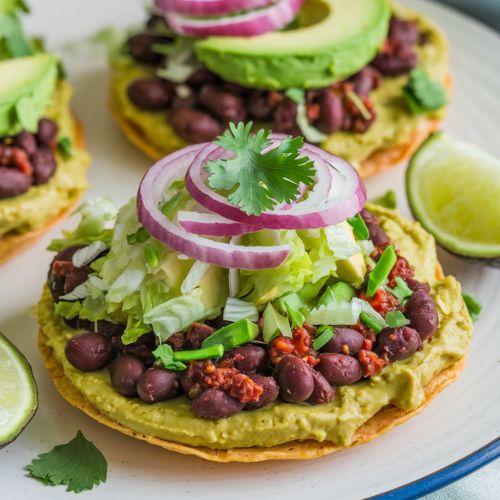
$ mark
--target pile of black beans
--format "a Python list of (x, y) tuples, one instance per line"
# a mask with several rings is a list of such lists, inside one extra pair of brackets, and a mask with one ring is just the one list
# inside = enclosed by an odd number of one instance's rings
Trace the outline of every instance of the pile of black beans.
[(56, 123), (50, 119), (42, 118), (38, 124), (38, 131), (34, 134), (23, 130), (18, 135), (0, 138), (0, 199), (15, 197), (27, 192), (31, 186), (44, 184), (52, 177), (56, 169), (56, 159), (54, 151), (58, 128)]
[[(162, 111), (168, 113), (169, 121), (178, 135), (189, 142), (195, 143), (213, 140), (224, 131), (228, 123), (249, 120), (271, 123), (273, 131), (301, 136), (297, 123), (297, 103), (287, 97), (283, 92), (254, 89), (224, 81), (206, 69), (202, 67), (189, 78), (184, 86), (184, 94), (178, 96), (175, 83), (153, 76), (132, 81), (128, 89), (128, 95), (133, 104), (140, 109), (148, 111)], [(348, 80), (326, 88), (306, 91), (305, 97), (308, 118), (311, 124), (328, 135), (341, 130), (358, 133), (365, 133), (377, 117), (369, 97), (371, 92), (379, 86), (383, 76), (394, 76), (406, 73), (416, 66), (417, 58), (414, 46), (423, 40), (415, 22), (405, 20), (392, 16), (389, 34), (382, 50), (370, 64)], [(163, 21), (154, 17), (148, 24), (152, 31), (131, 35), (126, 44), (126, 52), (140, 64), (159, 67), (165, 64), (165, 57), (152, 49), (156, 43), (173, 43), (173, 38), (158, 34), (157, 24)], [(348, 96), (347, 91), (354, 92), (363, 103), (371, 116), (366, 116)]]

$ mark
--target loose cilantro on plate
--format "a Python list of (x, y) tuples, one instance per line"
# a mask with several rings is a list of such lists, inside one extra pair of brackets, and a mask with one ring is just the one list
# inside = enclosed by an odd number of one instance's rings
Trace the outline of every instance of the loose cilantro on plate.
[(421, 68), (416, 68), (410, 72), (408, 83), (403, 88), (403, 96), (411, 112), (415, 115), (437, 110), (447, 103), (447, 97), (445, 88), (440, 82), (432, 80)]
[(31, 476), (47, 485), (67, 485), (67, 491), (78, 493), (85, 490), (90, 490), (101, 482), (107, 481), (107, 463), (105, 458), (92, 442), (88, 441), (80, 430), (74, 439), (65, 444), (57, 446), (51, 451), (40, 455), (31, 462), (27, 469)]
[(280, 145), (265, 153), (261, 152), (271, 145), (271, 132), (261, 129), (256, 134), (252, 134), (252, 122), (246, 125), (242, 123), (236, 125), (231, 123), (228, 130), (215, 142), (226, 149), (235, 153), (235, 158), (210, 161), (204, 169), (209, 173), (208, 184), (213, 189), (230, 191), (228, 200), (239, 207), (249, 215), (259, 215), (279, 203), (290, 203), (299, 195), (299, 184), (310, 185), (314, 183), (314, 177), (315, 173), (314, 164), (310, 159), (299, 154), (304, 142), (302, 137), (293, 138), (287, 136)]

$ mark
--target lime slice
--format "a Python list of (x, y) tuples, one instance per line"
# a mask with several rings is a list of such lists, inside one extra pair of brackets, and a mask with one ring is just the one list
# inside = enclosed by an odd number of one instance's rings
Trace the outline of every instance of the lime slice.
[(13, 441), (28, 423), (34, 414), (38, 405), (37, 388), (30, 366), (22, 354), (0, 332), (0, 448)]
[(410, 207), (414, 216), (436, 239), (441, 246), (457, 254), (470, 257), (495, 259), (500, 256), (500, 161), (485, 153), (472, 145), (452, 140), (440, 131), (430, 136), (427, 140), (412, 157), (406, 175), (406, 186)]

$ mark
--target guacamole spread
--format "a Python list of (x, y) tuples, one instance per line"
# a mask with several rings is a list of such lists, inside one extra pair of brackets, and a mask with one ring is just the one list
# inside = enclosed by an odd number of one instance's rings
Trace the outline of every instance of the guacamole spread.
[(60, 81), (55, 89), (51, 104), (42, 116), (54, 120), (58, 126), (58, 138), (68, 137), (72, 145), (72, 157), (66, 157), (59, 152), (56, 153), (57, 165), (55, 173), (47, 183), (32, 187), (24, 194), (11, 198), (0, 200), (0, 238), (10, 234), (21, 234), (43, 226), (75, 203), (80, 197), (87, 186), (86, 179), (86, 172), (90, 159), (87, 153), (82, 146), (82, 141), (69, 105), (72, 93), (70, 85), (65, 81)]
[[(407, 144), (418, 131), (427, 130), (429, 118), (442, 119), (444, 113), (443, 108), (435, 112), (416, 115), (411, 114), (403, 98), (402, 89), (408, 80), (408, 75), (393, 77), (384, 77), (379, 87), (370, 93), (370, 100), (373, 104), (377, 117), (364, 133), (338, 131), (321, 141), (321, 146), (328, 151), (346, 159), (359, 168), (362, 161), (378, 150)], [(111, 96), (113, 110), (132, 127), (139, 136), (158, 151), (158, 158), (185, 146), (189, 143), (178, 135), (169, 122), (167, 113), (160, 111), (149, 111), (141, 109), (130, 100), (128, 90), (131, 84), (136, 80), (153, 76), (155, 72), (155, 67), (140, 64), (129, 58), (120, 58), (113, 65), (111, 84)], [(426, 34), (426, 43), (414, 46), (418, 56), (418, 66), (422, 69), (434, 80), (446, 83), (449, 71), (447, 42), (440, 30), (426, 18), (398, 6), (393, 6), (394, 15), (416, 22), (420, 33)]]
[(191, 408), (191, 401), (184, 396), (151, 405), (119, 395), (111, 384), (108, 369), (85, 373), (74, 367), (65, 357), (65, 345), (74, 333), (54, 311), (54, 302), (46, 287), (38, 308), (40, 326), (45, 344), (53, 350), (53, 355), (63, 369), (65, 376), (95, 408), (108, 417), (137, 432), (180, 443), (217, 449), (260, 446), (268, 447), (292, 441), (310, 439), (320, 441), (328, 440), (343, 446), (350, 445), (356, 430), (386, 405), (394, 405), (405, 410), (415, 409), (424, 402), (424, 386), (437, 374), (465, 357), (471, 338), (471, 322), (461, 296), (460, 284), (452, 277), (440, 278), (434, 240), (418, 224), (407, 221), (393, 211), (370, 205), (369, 210), (378, 216), (382, 227), (401, 253), (415, 270), (415, 278), (429, 283), (439, 317), (439, 328), (430, 340), (426, 341), (423, 348), (404, 360), (391, 363), (378, 374), (367, 380), (337, 388), (336, 396), (331, 402), (314, 406), (306, 404), (273, 403), (259, 410), (239, 412), (230, 417), (211, 421), (196, 417)]

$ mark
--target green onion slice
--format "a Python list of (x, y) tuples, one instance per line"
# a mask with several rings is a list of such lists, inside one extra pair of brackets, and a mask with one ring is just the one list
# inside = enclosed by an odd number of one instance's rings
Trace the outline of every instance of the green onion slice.
[(324, 326), (317, 331), (322, 333), (313, 341), (313, 348), (317, 351), (321, 349), (324, 346), (334, 337), (334, 333), (332, 327), (328, 326)]
[(180, 362), (195, 360), (199, 360), (219, 358), (224, 354), (224, 348), (222, 344), (217, 344), (204, 348), (195, 350), (181, 351), (174, 351), (173, 356), (174, 361), (182, 361)]
[(353, 217), (347, 220), (353, 229), (355, 236), (360, 240), (365, 240), (369, 239), (369, 231), (367, 226), (365, 222), (359, 213)]
[(202, 344), (202, 348), (213, 346), (221, 343), (225, 351), (250, 342), (256, 338), (259, 334), (259, 329), (257, 324), (252, 322), (247, 319), (243, 319), (225, 326), (208, 337)]
[(372, 297), (375, 293), (383, 284), (389, 275), (397, 260), (397, 256), (393, 246), (389, 245), (385, 249), (369, 276), (367, 288), (367, 296)]

